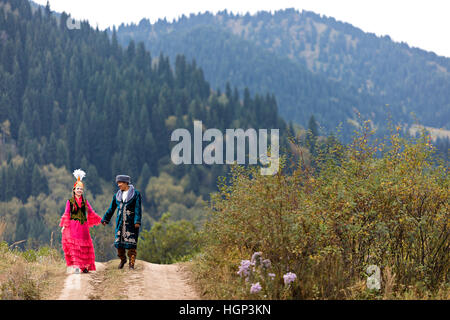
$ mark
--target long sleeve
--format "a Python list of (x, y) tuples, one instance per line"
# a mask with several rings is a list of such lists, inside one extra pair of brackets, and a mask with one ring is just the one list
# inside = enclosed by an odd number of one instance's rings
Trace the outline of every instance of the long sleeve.
[(104, 222), (109, 223), (109, 222), (117, 207), (115, 195), (114, 195), (111, 202), (110, 206), (104, 215), (101, 221), (102, 223)]
[(88, 226), (90, 227), (100, 224), (102, 219), (92, 208), (87, 200), (86, 199), (87, 214), (87, 218)]
[(59, 226), (62, 227), (68, 227), (70, 222), (70, 204), (69, 199), (66, 204), (65, 212), (64, 213), (61, 218)]
[(141, 224), (142, 209), (141, 208), (141, 195), (142, 194), (138, 193), (136, 199), (135, 209), (135, 213), (134, 224)]

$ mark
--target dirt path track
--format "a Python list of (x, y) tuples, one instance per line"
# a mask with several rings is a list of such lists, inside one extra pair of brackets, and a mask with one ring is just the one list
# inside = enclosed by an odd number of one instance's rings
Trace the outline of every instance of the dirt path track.
[[(141, 260), (137, 260), (135, 270), (128, 270), (127, 264), (122, 270), (118, 270), (115, 261), (104, 263), (96, 262), (97, 271), (91, 272), (87, 274), (68, 274), (65, 280), (64, 287), (58, 299), (63, 300), (113, 299), (142, 300), (183, 300), (188, 299), (195, 300), (199, 298), (193, 287), (189, 283), (189, 276), (182, 266), (178, 264), (162, 265), (149, 263)], [(107, 289), (113, 287), (118, 293), (114, 296), (109, 296), (104, 293), (115, 291)]]

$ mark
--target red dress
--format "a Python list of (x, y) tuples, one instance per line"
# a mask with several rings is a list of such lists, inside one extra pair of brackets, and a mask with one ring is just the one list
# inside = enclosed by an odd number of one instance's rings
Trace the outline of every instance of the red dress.
[[(96, 271), (95, 262), (95, 255), (92, 240), (89, 231), (90, 227), (100, 224), (101, 220), (101, 216), (97, 215), (86, 199), (85, 201), (87, 222), (82, 223), (78, 220), (71, 219), (70, 200), (68, 200), (66, 206), (65, 212), (61, 218), (60, 227), (65, 227), (62, 234), (62, 246), (64, 253), (67, 266), (71, 266), (78, 267), (82, 270), (86, 268), (91, 271)], [(75, 198), (79, 209), (82, 204), (81, 199)]]

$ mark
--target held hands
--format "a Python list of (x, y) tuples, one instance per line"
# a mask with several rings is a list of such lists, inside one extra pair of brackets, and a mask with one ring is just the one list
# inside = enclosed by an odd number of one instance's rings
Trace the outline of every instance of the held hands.
[[(136, 225), (135, 223), (135, 228), (138, 228), (136, 229), (140, 228), (140, 224), (138, 222)], [(104, 221), (102, 223), (102, 225), (106, 226), (104, 225), (108, 224)]]

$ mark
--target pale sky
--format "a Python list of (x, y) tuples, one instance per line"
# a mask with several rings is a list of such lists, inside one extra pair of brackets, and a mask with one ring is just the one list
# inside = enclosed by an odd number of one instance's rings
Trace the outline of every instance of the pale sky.
[[(123, 23), (137, 23), (143, 18), (148, 18), (152, 23), (165, 17), (169, 22), (184, 14), (209, 12), (214, 13), (226, 9), (230, 12), (244, 14), (248, 12), (252, 14), (263, 10), (272, 12), (281, 9), (292, 8), (309, 11), (335, 18), (336, 20), (349, 23), (365, 32), (370, 32), (379, 36), (388, 35), (396, 42), (405, 42), (410, 46), (434, 52), (438, 55), (450, 57), (450, 0), (296, 0), (261, 0), (257, 1), (231, 0), (164, 0), (160, 1), (146, 0), (49, 0), (52, 11), (60, 12), (64, 11), (77, 20), (88, 20), (92, 27), (98, 26), (101, 30)], [(45, 5), (48, 0), (35, 0), (34, 2)]]

